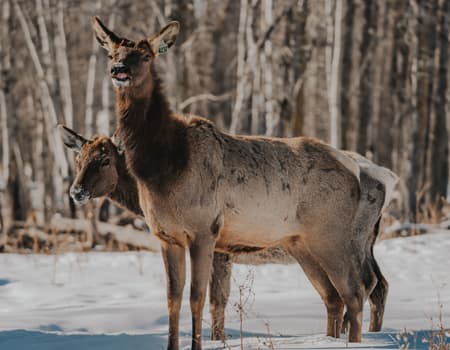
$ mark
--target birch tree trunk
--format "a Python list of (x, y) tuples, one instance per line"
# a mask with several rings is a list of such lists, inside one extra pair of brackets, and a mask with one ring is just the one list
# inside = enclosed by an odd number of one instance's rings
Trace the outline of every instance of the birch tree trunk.
[(340, 148), (341, 134), (340, 126), (341, 124), (339, 98), (340, 78), (341, 47), (341, 33), (343, 6), (343, 0), (336, 0), (335, 3), (333, 51), (330, 71), (329, 92), (330, 124), (330, 141), (331, 145), (337, 148)]
[(41, 93), (42, 102), (48, 112), (44, 114), (46, 118), (46, 128), (49, 145), (55, 160), (52, 173), (55, 189), (55, 197), (58, 201), (57, 206), (62, 208), (65, 189), (64, 191), (63, 179), (68, 178), (68, 164), (61, 139), (56, 128), (58, 121), (54, 104), (50, 92), (49, 87), (45, 79), (45, 74), (34, 43), (33, 43), (28, 25), (18, 2), (15, 2), (15, 10), (25, 37), (26, 43), (36, 71)]
[(63, 105), (64, 122), (68, 127), (73, 128), (73, 107), (71, 85), (71, 81), (68, 60), (67, 56), (66, 37), (64, 26), (64, 6), (62, 0), (59, 0), (57, 6), (57, 14), (54, 18), (55, 22), (55, 35), (54, 39), (56, 56), (56, 64), (59, 77), (60, 94)]
[[(96, 130), (99, 134), (104, 135), (110, 135), (110, 124), (114, 119), (111, 115), (111, 100), (110, 96), (111, 86), (111, 81), (110, 77), (109, 72), (105, 71), (103, 77), (101, 88), (101, 95), (102, 107), (100, 111), (98, 112), (96, 120)], [(109, 18), (108, 23), (108, 28), (113, 28), (116, 20), (116, 16), (115, 12), (112, 12)]]
[(92, 40), (92, 50), (89, 61), (88, 65), (88, 69), (86, 87), (86, 106), (84, 122), (84, 128), (85, 132), (88, 137), (92, 135), (93, 123), (93, 117), (94, 113), (93, 109), (93, 105), (95, 93), (95, 82), (97, 59), (97, 55), (99, 46), (95, 37)]
[[(8, 116), (5, 93), (3, 87), (0, 85), (0, 108), (2, 144), (2, 164), (0, 184), (0, 233), (6, 233), (12, 219), (12, 211), (10, 199), (7, 191), (9, 179), (10, 167), (9, 133), (8, 128)], [(1, 64), (0, 68), (2, 68)]]
[(246, 37), (248, 8), (248, 0), (241, 0), (241, 3), (239, 15), (239, 24), (237, 38), (237, 77), (239, 77), (236, 88), (236, 97), (234, 103), (231, 119), (230, 132), (234, 134), (239, 132), (240, 130), (241, 115), (248, 88), (248, 75), (246, 75), (246, 53)]
[(0, 35), (0, 114), (1, 132), (2, 140), (1, 144), (2, 150), (2, 163), (0, 183), (0, 235), (1, 233), (0, 244), (6, 237), (6, 233), (13, 219), (13, 206), (12, 197), (9, 192), (10, 174), (10, 143), (9, 117), (7, 99), (7, 85), (11, 68), (11, 59), (10, 50), (9, 33), (11, 14), (11, 9), (9, 0), (4, 0), (1, 7), (2, 14), (1, 17), (2, 23)]
[(52, 95), (56, 88), (55, 84), (56, 80), (54, 75), (53, 64), (51, 56), (50, 47), (50, 42), (46, 24), (44, 12), (48, 12), (48, 8), (44, 10), (42, 0), (36, 0), (36, 11), (38, 28), (39, 34), (41, 41), (41, 48), (42, 66), (45, 71), (45, 79)]
[[(266, 135), (271, 136), (275, 136), (279, 125), (280, 119), (279, 110), (275, 110), (273, 91), (273, 87), (275, 83), (272, 70), (273, 62), (272, 43), (269, 39), (264, 42), (263, 52), (261, 55), (261, 70), (263, 73), (263, 83), (264, 99), (265, 103), (264, 110), (266, 130)], [(263, 17), (264, 19), (262, 28), (262, 33), (265, 33), (273, 23), (273, 5), (272, 0), (263, 0)]]

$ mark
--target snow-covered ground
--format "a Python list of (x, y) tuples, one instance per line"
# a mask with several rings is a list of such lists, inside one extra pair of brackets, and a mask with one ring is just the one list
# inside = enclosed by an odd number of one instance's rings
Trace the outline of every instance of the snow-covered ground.
[[(161, 257), (155, 253), (80, 253), (55, 256), (0, 254), (0, 349), (72, 350), (77, 349), (164, 349), (166, 343), (167, 321), (165, 293), (165, 279)], [(443, 305), (443, 319), (448, 328), (450, 323), (450, 232), (389, 240), (376, 245), (375, 254), (390, 286), (383, 333), (367, 333), (369, 313), (366, 305), (364, 320), (363, 344), (349, 344), (354, 349), (399, 349), (397, 335), (405, 329), (415, 332), (410, 337), (411, 349), (427, 349), (427, 344), (420, 339), (426, 337), (439, 314), (439, 302)], [(275, 349), (334, 349), (346, 347), (345, 339), (335, 340), (324, 336), (325, 324), (325, 311), (321, 301), (297, 265), (273, 265), (251, 266), (235, 265), (233, 272), (233, 288), (227, 312), (226, 331), (230, 337), (226, 348), (239, 349), (239, 318), (234, 305), (239, 299), (238, 286), (253, 281), (244, 319), (244, 347), (251, 349), (268, 349), (271, 338)], [(190, 343), (189, 281), (186, 283), (181, 320), (181, 345), (187, 347)], [(204, 339), (208, 339), (210, 318), (205, 308)], [(205, 349), (224, 348), (222, 343), (205, 341)]]

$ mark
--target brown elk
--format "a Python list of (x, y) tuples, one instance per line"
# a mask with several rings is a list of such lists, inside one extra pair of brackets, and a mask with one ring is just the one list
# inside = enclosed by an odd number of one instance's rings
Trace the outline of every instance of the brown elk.
[[(367, 255), (367, 244), (371, 231), (362, 216), (361, 195), (358, 165), (353, 159), (325, 144), (311, 138), (294, 138), (288, 139), (242, 136), (234, 136), (218, 131), (213, 124), (202, 118), (194, 117), (187, 118), (173, 113), (165, 96), (154, 65), (159, 52), (164, 52), (174, 44), (179, 28), (178, 22), (171, 22), (156, 35), (137, 42), (120, 37), (105, 27), (98, 19), (93, 18), (93, 29), (100, 44), (109, 52), (112, 81), (116, 89), (117, 105), (117, 133), (124, 146), (127, 166), (137, 181), (140, 206), (153, 233), (161, 240), (163, 260), (166, 268), (169, 321), (169, 349), (178, 349), (178, 322), (185, 277), (185, 249), (189, 250), (191, 261), (191, 286), (190, 301), (192, 316), (192, 349), (201, 349), (202, 312), (215, 249), (228, 253), (255, 251), (280, 244), (298, 261), (326, 304), (327, 310), (327, 334), (336, 336), (340, 334), (344, 304), (347, 310), (349, 342), (361, 342), (363, 304), (377, 282), (376, 274)], [(381, 205), (375, 199), (372, 205)]]
[(126, 167), (124, 155), (120, 154), (116, 146), (109, 137), (98, 137), (88, 140), (74, 131), (62, 125), (58, 125), (58, 129), (65, 146), (77, 153), (76, 158), (76, 176), (70, 188), (70, 195), (77, 204), (83, 204), (92, 199), (102, 197), (107, 197), (113, 202), (121, 207), (126, 209), (138, 216), (144, 216), (139, 204), (137, 184), (135, 180), (129, 172)]
[[(127, 209), (138, 216), (143, 216), (139, 203), (137, 187), (136, 182), (126, 168), (124, 155), (120, 154), (116, 146), (110, 138), (104, 137), (95, 137), (89, 141), (69, 128), (60, 125), (59, 129), (65, 145), (69, 148), (77, 152), (77, 174), (70, 191), (76, 203), (83, 203), (87, 200), (106, 196), (118, 205)], [(375, 332), (381, 330), (385, 302), (387, 294), (387, 282), (381, 273), (373, 255), (372, 249), (377, 235), (382, 208), (370, 206), (370, 199), (378, 195), (387, 202), (390, 197), (389, 190), (386, 194), (385, 188), (395, 180), (390, 171), (372, 163), (365, 158), (354, 153), (346, 152), (357, 161), (361, 170), (360, 174), (362, 192), (367, 194), (360, 199), (366, 202), (367, 210), (366, 222), (376, 222), (373, 232), (368, 241), (368, 255), (372, 260), (373, 267), (378, 279), (377, 284), (371, 293), (369, 298), (371, 303), (371, 319), (369, 331)], [(262, 253), (249, 253), (243, 260), (242, 255), (232, 255), (214, 252), (213, 271), (210, 282), (210, 308), (212, 321), (211, 340), (224, 339), (224, 321), (225, 307), (228, 301), (231, 275), (231, 261), (250, 263), (257, 261), (261, 263), (275, 262), (280, 263), (292, 262), (285, 250), (279, 247), (265, 249)], [(386, 186), (377, 189), (380, 183)]]

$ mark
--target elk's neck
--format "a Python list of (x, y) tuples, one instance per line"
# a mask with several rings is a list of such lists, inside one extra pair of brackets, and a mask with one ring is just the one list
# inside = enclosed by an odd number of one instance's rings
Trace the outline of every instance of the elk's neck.
[(124, 208), (130, 211), (138, 216), (143, 216), (143, 213), (140, 207), (139, 200), (138, 190), (136, 181), (127, 169), (125, 160), (125, 156), (120, 156), (117, 164), (118, 178), (118, 182), (116, 187), (114, 191), (110, 193), (108, 197), (115, 203)]
[(155, 190), (163, 190), (166, 185), (180, 174), (184, 168), (187, 160), (187, 147), (184, 121), (176, 117), (172, 112), (163, 91), (160, 81), (154, 72), (147, 96), (134, 97), (132, 93), (125, 93), (117, 92), (118, 129), (117, 133), (124, 146), (128, 168), (137, 179), (144, 182)]

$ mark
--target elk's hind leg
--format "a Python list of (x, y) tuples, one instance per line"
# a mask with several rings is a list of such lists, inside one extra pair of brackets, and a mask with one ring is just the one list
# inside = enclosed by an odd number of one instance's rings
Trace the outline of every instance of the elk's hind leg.
[(377, 263), (374, 259), (374, 268), (377, 275), (378, 280), (377, 284), (371, 294), (369, 300), (371, 307), (371, 312), (369, 330), (371, 332), (377, 332), (381, 331), (388, 292), (388, 282), (381, 273)]
[(343, 318), (344, 304), (336, 289), (329, 279), (326, 273), (310, 252), (300, 243), (295, 243), (293, 244), (286, 244), (285, 248), (299, 263), (307, 277), (319, 294), (324, 303), (327, 310), (327, 336), (331, 336), (336, 338), (340, 337)]
[(211, 340), (225, 340), (224, 324), (225, 318), (225, 310), (230, 294), (230, 286), (232, 267), (231, 257), (230, 254), (214, 252), (213, 267), (209, 286), (210, 310), (212, 322), (211, 333)]
[[(388, 290), (388, 284), (379, 267), (375, 259), (373, 252), (373, 247), (379, 233), (382, 210), (386, 194), (386, 187), (383, 183), (371, 177), (363, 176), (361, 181), (364, 181), (360, 206), (362, 207), (361, 215), (362, 220), (358, 220), (361, 224), (365, 223), (370, 232), (366, 245), (366, 260), (370, 266), (370, 274), (366, 273), (363, 274), (364, 280), (369, 298), (371, 313), (369, 331), (374, 332), (381, 330)], [(370, 288), (370, 281), (366, 281), (368, 275), (372, 275), (375, 282), (374, 289)]]
[(308, 246), (311, 253), (321, 266), (336, 289), (343, 301), (347, 310), (348, 320), (348, 338), (349, 342), (361, 342), (362, 336), (362, 318), (366, 287), (362, 277), (362, 268), (361, 263), (358, 263), (358, 258), (352, 253), (356, 247), (344, 246), (345, 242), (340, 246), (323, 244), (323, 242), (315, 242), (315, 246)]
[[(369, 300), (371, 308), (371, 312), (369, 330), (371, 332), (378, 332), (381, 330), (383, 321), (385, 306), (387, 298), (388, 292), (388, 283), (383, 275), (375, 258), (373, 254), (373, 242), (370, 248), (370, 256), (373, 270), (376, 275), (377, 279), (377, 283), (375, 287), (369, 297)], [(379, 219), (376, 224), (374, 230), (374, 236), (375, 240), (378, 234), (381, 219)]]
[[(361, 270), (362, 270), (361, 274), (361, 278), (363, 283), (364, 293), (364, 303), (368, 295), (371, 300), (373, 294), (378, 286), (378, 277), (374, 270), (373, 265), (373, 260), (370, 256), (365, 259), (362, 265)], [(347, 332), (349, 323), (349, 316), (348, 311), (344, 315), (344, 321), (342, 327), (343, 331)], [(372, 323), (374, 311), (375, 311), (372, 301), (370, 305), (371, 309), (371, 323)]]
[(365, 298), (365, 288), (363, 282), (360, 277), (359, 273), (352, 268), (352, 271), (344, 278), (338, 273), (329, 273), (330, 277), (343, 300), (346, 307), (346, 317), (345, 324), (349, 342), (361, 342), (362, 336), (362, 332), (363, 306)]

